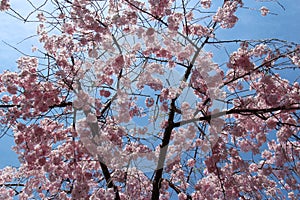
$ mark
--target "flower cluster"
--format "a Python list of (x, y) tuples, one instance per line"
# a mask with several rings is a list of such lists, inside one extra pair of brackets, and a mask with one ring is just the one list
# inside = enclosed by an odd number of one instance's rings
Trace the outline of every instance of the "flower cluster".
[(0, 5), (0, 11), (4, 11), (9, 9), (10, 7), (10, 5), (9, 0), (1, 0)]
[(195, 25), (191, 25), (186, 28), (183, 29), (184, 33), (187, 31), (187, 34), (196, 35), (200, 37), (207, 36), (209, 36), (212, 31), (213, 30), (208, 29), (207, 27), (203, 27), (202, 25), (197, 24)]
[(220, 23), (222, 28), (231, 28), (235, 25), (238, 20), (238, 16), (234, 15), (239, 5), (241, 6), (243, 4), (239, 1), (235, 0), (233, 1), (226, 1), (222, 8), (219, 8), (216, 14), (214, 15), (213, 20)]
[(147, 85), (154, 90), (162, 90), (163, 86), (163, 85), (162, 81), (158, 78), (153, 77), (153, 74), (157, 74), (163, 75), (163, 73), (164, 73), (160, 67), (160, 65), (156, 64), (149, 64), (151, 65), (147, 65), (145, 70), (139, 77), (137, 84), (136, 84), (138, 89), (143, 89), (145, 85)]
[(210, 8), (211, 6), (211, 0), (201, 0), (201, 6), (206, 9)]
[(168, 29), (171, 31), (178, 31), (180, 24), (183, 18), (183, 14), (181, 13), (174, 13), (168, 17)]
[(149, 0), (151, 14), (156, 17), (161, 17), (170, 14), (171, 10), (170, 9), (171, 3), (175, 0)]

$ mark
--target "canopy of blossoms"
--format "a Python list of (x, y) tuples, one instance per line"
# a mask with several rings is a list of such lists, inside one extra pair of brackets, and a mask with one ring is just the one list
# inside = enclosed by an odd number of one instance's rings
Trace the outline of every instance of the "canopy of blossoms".
[[(282, 198), (299, 199), (300, 165), (300, 124), (300, 91), (299, 80), (286, 80), (277, 72), (292, 69), (299, 74), (300, 58), (300, 45), (277, 39), (247, 40), (223, 40), (222, 35), (216, 34), (217, 29), (232, 29), (239, 20), (237, 10), (247, 8), (242, 0), (213, 1), (209, 0), (192, 1), (180, 0), (55, 0), (41, 2), (30, 15), (36, 15), (38, 40), (44, 48), (35, 49), (35, 56), (23, 56), (17, 61), (18, 71), (6, 71), (0, 74), (0, 124), (13, 132), (15, 143), (13, 149), (19, 156), (20, 168), (6, 167), (0, 171), (0, 199), (12, 199), (16, 196), (20, 199), (141, 199), (164, 200), (176, 197), (181, 200), (188, 199), (278, 199)], [(230, 52), (224, 61), (225, 66), (214, 61), (214, 52), (208, 52), (204, 48), (216, 45), (233, 45), (236, 49)], [(8, 0), (1, 0), (0, 11), (17, 14)], [(257, 12), (263, 16), (270, 14), (269, 8), (263, 7)]]

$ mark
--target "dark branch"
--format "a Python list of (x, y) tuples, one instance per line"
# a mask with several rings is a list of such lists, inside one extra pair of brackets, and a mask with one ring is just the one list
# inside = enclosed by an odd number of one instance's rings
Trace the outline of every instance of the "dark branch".
[(284, 111), (295, 110), (299, 110), (300, 108), (299, 106), (293, 107), (280, 106), (278, 107), (269, 108), (259, 109), (237, 109), (233, 109), (212, 114), (203, 116), (201, 117), (182, 121), (174, 123), (175, 128), (176, 127), (179, 127), (185, 125), (189, 123), (201, 121), (206, 121), (210, 122), (211, 120), (212, 119), (227, 115), (231, 114), (250, 115), (254, 115), (268, 113), (278, 111)]

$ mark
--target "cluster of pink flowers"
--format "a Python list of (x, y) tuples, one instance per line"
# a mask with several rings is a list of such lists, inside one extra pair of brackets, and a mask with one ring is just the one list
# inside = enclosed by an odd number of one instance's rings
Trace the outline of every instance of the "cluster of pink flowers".
[(242, 69), (246, 71), (248, 71), (253, 70), (255, 65), (254, 64), (251, 60), (250, 57), (249, 53), (247, 49), (239, 48), (238, 51), (231, 54), (230, 61), (228, 64), (229, 69), (230, 68), (237, 69)]
[(158, 74), (162, 75), (164, 72), (159, 69), (159, 65), (155, 64), (150, 64), (141, 75), (138, 80), (137, 84), (136, 84), (138, 89), (143, 89), (145, 85), (147, 85), (154, 90), (162, 90), (163, 86), (163, 85), (162, 81), (158, 78), (153, 77), (154, 72), (155, 73), (159, 73)]
[(299, 101), (300, 99), (298, 95), (300, 90), (299, 84), (294, 84), (293, 86), (289, 85), (289, 81), (284, 79), (281, 79), (278, 74), (277, 74), (273, 76), (269, 75), (266, 75), (261, 78), (260, 81), (256, 82), (253, 83), (253, 89), (257, 90), (258, 97), (257, 95), (256, 101), (258, 101), (260, 105), (265, 106), (265, 105), (270, 107), (289, 106), (296, 105)]
[(201, 37), (210, 35), (210, 31), (211, 32), (213, 31), (207, 28), (208, 27), (203, 27), (203, 26), (199, 24), (194, 24), (196, 25), (191, 25), (186, 28), (183, 28), (184, 33), (187, 32), (187, 34), (197, 35), (197, 36)]
[(0, 5), (0, 11), (4, 11), (9, 9), (10, 7), (10, 5), (9, 0), (1, 0)]
[(118, 14), (117, 13), (113, 19), (112, 19), (114, 24), (118, 25), (119, 26), (129, 26), (130, 23), (130, 27), (131, 26), (137, 23), (137, 16), (135, 11), (124, 11), (121, 16)]
[(241, 6), (243, 4), (239, 1), (235, 0), (233, 1), (225, 1), (225, 3), (222, 8), (219, 8), (217, 12), (214, 16), (213, 19), (215, 22), (219, 22), (222, 28), (231, 28), (235, 25), (238, 20), (238, 16), (234, 15), (239, 5)]
[(168, 29), (173, 32), (174, 30), (175, 32), (178, 31), (179, 27), (181, 24), (183, 17), (184, 17), (182, 13), (173, 13), (173, 14), (169, 16), (167, 22), (168, 20)]
[[(37, 115), (44, 112), (48, 111), (51, 106), (57, 105), (63, 100), (59, 97), (60, 91), (59, 86), (54, 83), (42, 81), (39, 81), (38, 78), (37, 69), (38, 63), (36, 58), (23, 57), (18, 60), (18, 68), (21, 70), (19, 74), (11, 72), (5, 71), (1, 76), (1, 83), (2, 91), (5, 91), (12, 95), (8, 96), (6, 95), (2, 97), (2, 100), (7, 103), (11, 103), (17, 106), (7, 109), (11, 112), (6, 113), (8, 122), (14, 124), (16, 119), (17, 118), (22, 116), (23, 119), (31, 118), (33, 115)], [(17, 108), (18, 105), (20, 109)]]
[(248, 72), (254, 69), (255, 65), (255, 64), (252, 59), (254, 57), (261, 57), (269, 52), (269, 47), (268, 49), (267, 45), (262, 44), (256, 45), (253, 49), (249, 49), (247, 43), (243, 43), (239, 49), (231, 54), (229, 63), (226, 65), (230, 68), (231, 68), (238, 73)]
[(171, 10), (171, 3), (175, 0), (149, 0), (151, 14), (155, 16), (153, 17), (161, 17), (170, 14)]
[[(11, 94), (17, 94), (17, 89), (18, 91), (17, 85), (19, 82), (19, 78), (17, 73), (13, 72), (5, 71), (1, 76), (1, 81), (2, 91), (5, 90), (10, 93)], [(5, 89), (4, 88), (5, 86)]]
[(201, 0), (200, 3), (201, 1), (201, 6), (206, 9), (207, 9), (211, 7), (211, 0)]

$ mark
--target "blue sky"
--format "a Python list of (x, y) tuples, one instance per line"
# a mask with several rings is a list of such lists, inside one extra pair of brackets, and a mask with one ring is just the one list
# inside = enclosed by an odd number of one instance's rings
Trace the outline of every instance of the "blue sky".
[[(216, 36), (225, 39), (256, 39), (277, 38), (300, 43), (300, 5), (298, 0), (290, 0), (280, 1), (285, 8), (285, 11), (277, 4), (273, 2), (261, 2), (253, 0), (244, 0), (246, 6), (253, 8), (251, 9), (240, 9), (237, 15), (241, 18), (236, 25), (235, 28), (227, 30), (221, 29), (216, 32)], [(22, 41), (26, 38), (36, 34), (36, 24), (25, 24), (4, 13), (0, 13), (0, 73), (4, 70), (16, 70), (16, 60), (22, 55), (14, 49), (6, 45), (5, 42), (26, 53), (31, 53), (31, 49), (32, 45), (36, 45), (37, 37)], [(17, 155), (10, 149), (14, 145), (13, 138), (9, 136), (0, 137), (0, 168), (10, 165), (17, 166), (18, 164)], [(18, 3), (22, 0), (12, 0), (12, 5), (17, 7), (15, 9), (24, 14), (33, 10), (27, 5)], [(263, 5), (269, 8), (271, 12), (276, 14), (270, 14), (265, 17), (261, 17), (259, 9)], [(219, 62), (224, 61), (224, 55), (220, 54), (215, 54), (214, 61)], [(284, 75), (288, 78), (290, 74)]]
[[(277, 38), (296, 42), (300, 42), (299, 23), (300, 15), (300, 6), (299, 1), (291, 0), (280, 1), (283, 6), (284, 6), (285, 10), (276, 3), (272, 2), (267, 3), (267, 1), (259, 4), (259, 0), (246, 0), (245, 6), (249, 5), (249, 7), (257, 9), (258, 10), (244, 9), (239, 9), (238, 14), (241, 18), (235, 28), (225, 32), (221, 36), (229, 39), (236, 35), (237, 36), (242, 39), (248, 39)], [(265, 17), (260, 16), (260, 12), (258, 11), (261, 6), (265, 6), (270, 9), (270, 12), (275, 14), (269, 14)]]

